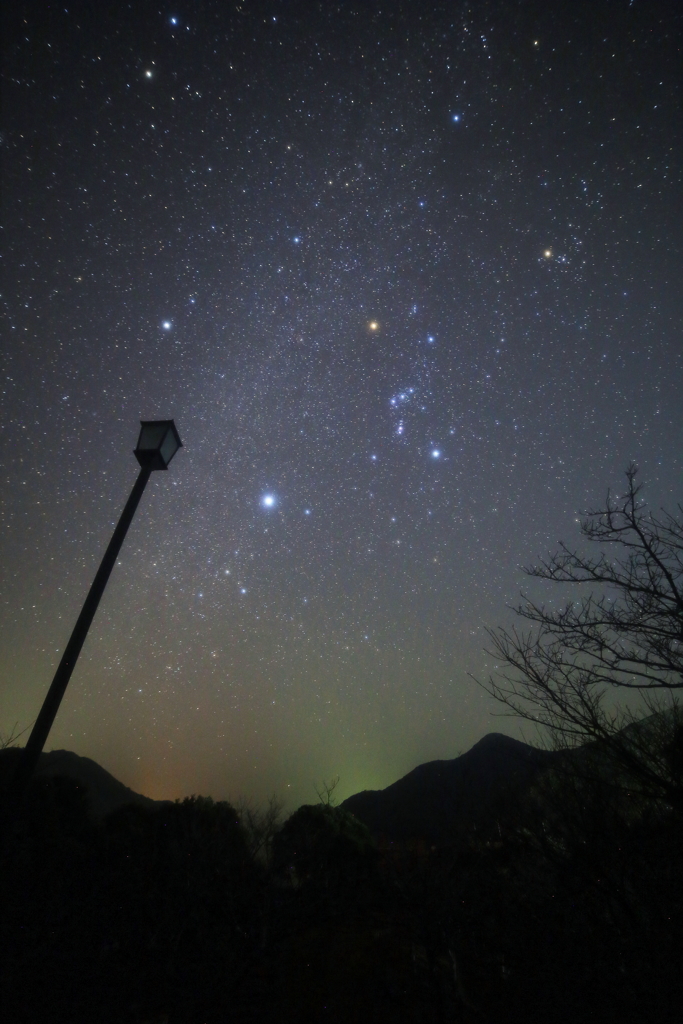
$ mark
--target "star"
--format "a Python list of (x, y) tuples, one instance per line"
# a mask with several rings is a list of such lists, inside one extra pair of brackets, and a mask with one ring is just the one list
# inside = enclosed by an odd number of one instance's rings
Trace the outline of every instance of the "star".
[(263, 495), (261, 501), (262, 506), (269, 509), (275, 507), (276, 503), (276, 499), (274, 495), (270, 493), (266, 493), (268, 494)]
[(162, 329), (166, 331), (170, 331), (172, 328), (172, 321), (166, 320), (162, 322)]

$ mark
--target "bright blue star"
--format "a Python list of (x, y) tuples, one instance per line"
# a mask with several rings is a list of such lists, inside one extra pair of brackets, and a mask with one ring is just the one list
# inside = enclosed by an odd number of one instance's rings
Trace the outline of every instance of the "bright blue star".
[(460, 115), (458, 114), (453, 114), (452, 117), (452, 121), (456, 123), (460, 121)]
[(168, 331), (172, 329), (172, 322), (168, 320), (162, 322), (162, 329)]
[(435, 448), (431, 452), (431, 457), (435, 459), (441, 458), (441, 454), (442, 454), (440, 450)]
[(276, 499), (274, 495), (269, 493), (262, 496), (261, 503), (263, 507), (268, 508), (274, 508), (276, 504)]

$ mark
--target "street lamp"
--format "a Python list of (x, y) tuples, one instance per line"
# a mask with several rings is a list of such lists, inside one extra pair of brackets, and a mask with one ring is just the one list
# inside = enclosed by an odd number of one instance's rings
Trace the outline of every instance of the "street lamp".
[(141, 429), (137, 445), (134, 453), (141, 467), (151, 470), (166, 470), (171, 460), (182, 444), (173, 420), (166, 421), (141, 421)]
[(141, 497), (152, 471), (167, 469), (171, 460), (182, 444), (173, 420), (141, 421), (141, 430), (134, 453), (140, 465), (140, 472), (118, 522), (65, 650), (30, 736), (18, 760), (11, 786), (10, 802), (16, 810), (37, 763), (58, 710), (104, 590)]

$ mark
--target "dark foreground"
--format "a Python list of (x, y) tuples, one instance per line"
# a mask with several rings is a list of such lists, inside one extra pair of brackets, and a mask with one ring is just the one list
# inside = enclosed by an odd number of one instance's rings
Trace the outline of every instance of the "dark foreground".
[(465, 830), (439, 846), (378, 841), (346, 810), (323, 805), (301, 808), (260, 850), (232, 807), (198, 798), (158, 808), (124, 807), (98, 822), (89, 816), (84, 791), (71, 780), (55, 778), (33, 782), (24, 819), (3, 842), (1, 886), (2, 972), (0, 996), (4, 1020), (14, 1024), (52, 1022), (115, 1024), (199, 1024), (276, 1021), (280, 1024), (442, 1022), (633, 1022), (667, 1023), (683, 1019), (682, 835), (681, 815), (669, 807), (625, 808), (610, 790), (596, 784), (578, 794), (567, 783), (558, 803), (531, 801), (493, 815), (489, 827)]

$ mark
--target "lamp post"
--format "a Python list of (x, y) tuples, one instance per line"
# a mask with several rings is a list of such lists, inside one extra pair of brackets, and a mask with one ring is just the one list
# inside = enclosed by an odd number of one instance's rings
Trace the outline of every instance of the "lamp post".
[(182, 444), (173, 420), (142, 421), (138, 442), (134, 453), (140, 465), (140, 472), (118, 522), (64, 652), (29, 738), (19, 757), (11, 785), (10, 803), (17, 809), (43, 748), (65, 692), (99, 603), (131, 522), (152, 471), (167, 469), (171, 460)]

